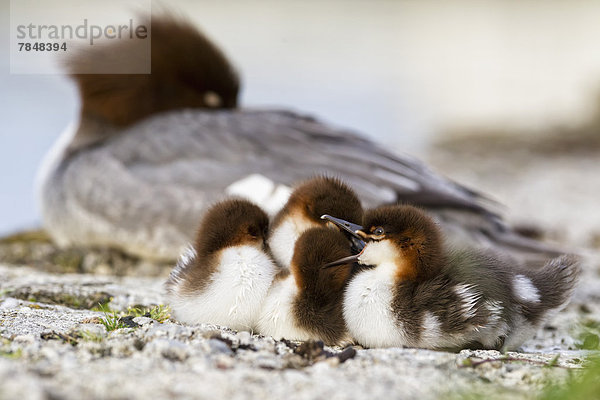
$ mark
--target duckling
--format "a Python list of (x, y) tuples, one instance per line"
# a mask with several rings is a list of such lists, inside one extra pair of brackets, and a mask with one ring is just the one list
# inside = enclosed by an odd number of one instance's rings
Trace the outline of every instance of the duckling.
[(363, 345), (370, 347), (387, 347), (400, 346), (455, 350), (468, 347), (506, 350), (514, 350), (533, 335), (550, 316), (567, 304), (577, 283), (580, 272), (578, 260), (571, 256), (563, 256), (549, 261), (539, 270), (526, 269), (514, 263), (512, 259), (492, 252), (465, 248), (456, 250), (447, 249), (438, 227), (427, 214), (415, 207), (398, 205), (381, 207), (365, 213), (364, 227), (356, 232), (366, 243), (363, 252), (326, 265), (331, 266), (356, 261), (366, 267), (356, 273), (349, 283), (344, 296), (344, 317), (351, 336)]
[(363, 210), (359, 199), (354, 191), (347, 185), (339, 179), (325, 176), (321, 176), (308, 180), (297, 186), (290, 196), (287, 202), (275, 217), (272, 223), (269, 238), (269, 246), (274, 258), (282, 268), (289, 268), (295, 248), (294, 244), (303, 232), (311, 228), (330, 224), (327, 219), (323, 219), (322, 215), (333, 214), (349, 221), (361, 222)]
[(330, 345), (338, 345), (348, 340), (342, 310), (343, 291), (351, 275), (352, 263), (341, 263), (332, 268), (322, 269), (323, 264), (351, 255), (349, 242), (341, 232), (325, 227), (313, 227), (305, 231), (296, 242), (290, 267), (291, 273), (283, 273), (274, 282), (258, 318), (257, 331), (262, 334), (272, 336), (277, 339), (284, 338), (291, 340), (299, 340), (318, 339)]
[(207, 211), (199, 227), (195, 244), (183, 253), (166, 284), (169, 301), (175, 318), (186, 323), (211, 323), (226, 326), (238, 330), (251, 330), (258, 316), (263, 303), (278, 269), (267, 254), (266, 245), (266, 238), (268, 231), (268, 218), (264, 211), (248, 201), (240, 199), (230, 199), (216, 204)]
[[(441, 222), (444, 230), (462, 241), (477, 242), (507, 251), (525, 259), (553, 253), (553, 249), (520, 236), (504, 224), (484, 195), (460, 185), (432, 171), (423, 163), (406, 155), (397, 154), (348, 130), (334, 127), (309, 116), (284, 110), (255, 110), (237, 107), (241, 83), (236, 69), (225, 54), (190, 22), (166, 15), (153, 15), (151, 19), (151, 75), (79, 74), (80, 67), (87, 64), (105, 63), (107, 59), (129, 64), (139, 51), (130, 47), (148, 45), (142, 40), (129, 45), (117, 40), (74, 55), (67, 60), (66, 69), (79, 88), (81, 109), (78, 119), (59, 139), (42, 164), (38, 177), (37, 191), (44, 227), (59, 245), (110, 246), (147, 259), (172, 261), (177, 258), (185, 244), (193, 240), (196, 227), (208, 205), (218, 200), (233, 187), (251, 177), (262, 177), (266, 199), (271, 188), (291, 187), (295, 182), (323, 173), (339, 177), (352, 186), (367, 208), (404, 201), (429, 208)], [(288, 265), (292, 251), (288, 249), (278, 260)]]

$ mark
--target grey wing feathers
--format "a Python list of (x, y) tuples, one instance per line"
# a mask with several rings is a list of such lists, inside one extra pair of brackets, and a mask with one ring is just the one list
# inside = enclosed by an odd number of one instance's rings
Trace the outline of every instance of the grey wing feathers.
[(497, 217), (483, 205), (485, 199), (478, 194), (433, 173), (418, 161), (394, 155), (370, 141), (348, 132), (329, 127), (313, 119), (288, 112), (270, 111), (217, 111), (181, 110), (154, 115), (95, 146), (82, 149), (64, 159), (45, 184), (43, 197), (45, 222), (55, 236), (62, 237), (64, 242), (106, 244), (115, 245), (137, 254), (173, 259), (192, 236), (204, 209), (211, 203), (222, 198), (228, 186), (252, 174), (261, 174), (275, 182), (289, 186), (313, 176), (323, 174), (341, 178), (355, 189), (366, 206), (370, 207), (385, 203), (408, 202), (438, 210), (447, 209), (461, 210), (477, 220), (476, 224), (489, 225), (489, 232), (507, 232)]
[[(126, 134), (116, 138), (118, 149), (116, 155), (122, 154), (127, 159), (141, 164), (137, 168), (142, 178), (153, 181), (172, 178), (174, 172), (183, 185), (201, 185), (203, 189), (222, 190), (231, 183), (253, 173), (260, 173), (278, 183), (291, 185), (316, 174), (327, 174), (341, 177), (356, 189), (367, 206), (374, 206), (386, 202), (404, 201), (431, 207), (463, 208), (487, 213), (481, 203), (484, 197), (435, 174), (419, 161), (400, 158), (369, 141), (347, 132), (331, 128), (312, 119), (285, 112), (264, 111), (204, 112), (183, 111), (164, 114), (137, 125)], [(151, 173), (144, 175), (144, 162), (151, 168)], [(156, 177), (158, 164), (164, 173)], [(176, 171), (178, 164), (186, 166), (184, 170)]]
[[(272, 157), (281, 161), (274, 170), (262, 172), (279, 179), (282, 183), (291, 184), (300, 177), (302, 179), (316, 172), (336, 175), (347, 181), (357, 190), (368, 206), (374, 206), (386, 202), (404, 201), (431, 207), (463, 208), (485, 212), (485, 208), (481, 205), (482, 196), (433, 173), (423, 164), (407, 157), (400, 158), (372, 142), (346, 131), (332, 128), (309, 118), (304, 118), (288, 112), (247, 112), (239, 119), (250, 128), (238, 130), (246, 134), (245, 138), (257, 145), (256, 151), (263, 149), (265, 156)], [(252, 124), (261, 124), (269, 129), (259, 127), (251, 128)]]
[(203, 203), (204, 195), (200, 190), (172, 184), (159, 185), (139, 179), (129, 168), (99, 152), (91, 152), (80, 158), (76, 155), (64, 161), (57, 171), (43, 186), (43, 213), (46, 225), (60, 244), (105, 245), (120, 248), (128, 252), (150, 258), (170, 260), (176, 258), (182, 247), (191, 239), (205, 204)]

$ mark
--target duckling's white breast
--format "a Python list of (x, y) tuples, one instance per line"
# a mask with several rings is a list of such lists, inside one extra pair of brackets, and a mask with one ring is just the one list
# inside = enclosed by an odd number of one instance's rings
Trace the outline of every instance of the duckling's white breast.
[(185, 323), (210, 323), (227, 326), (233, 329), (242, 330), (250, 330), (254, 324), (276, 272), (276, 267), (267, 255), (256, 248), (251, 246), (237, 246), (224, 249), (221, 253), (217, 270), (210, 276), (208, 285), (200, 292), (190, 294), (181, 292), (181, 281), (174, 280), (174, 287), (171, 292), (171, 305), (175, 318)]
[(409, 341), (400, 323), (397, 319), (392, 308), (393, 294), (393, 280), (391, 274), (394, 266), (380, 265), (379, 267), (360, 272), (353, 278), (346, 290), (344, 298), (344, 316), (350, 335), (362, 345), (370, 347), (390, 347), (407, 345)]
[(256, 329), (260, 334), (273, 337), (277, 339), (285, 338), (291, 340), (307, 340), (313, 337), (305, 330), (297, 326), (294, 316), (293, 309), (293, 303), (298, 291), (293, 275), (287, 277), (274, 283), (268, 294), (265, 302), (257, 322)]

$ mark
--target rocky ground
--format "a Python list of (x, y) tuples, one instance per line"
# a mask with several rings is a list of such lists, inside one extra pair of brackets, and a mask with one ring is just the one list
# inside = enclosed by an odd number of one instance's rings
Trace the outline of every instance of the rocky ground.
[[(42, 231), (22, 234), (0, 240), (0, 399), (109, 399), (182, 398), (209, 399), (282, 398), (290, 396), (295, 399), (396, 398), (416, 399), (457, 398), (576, 398), (576, 393), (565, 394), (553, 386), (567, 383), (570, 391), (586, 387), (585, 367), (597, 350), (600, 330), (600, 222), (595, 200), (600, 196), (600, 181), (595, 155), (583, 152), (570, 156), (552, 157), (523, 147), (499, 155), (484, 144), (472, 140), (461, 146), (441, 144), (428, 156), (435, 166), (457, 179), (482, 189), (509, 206), (508, 219), (537, 235), (580, 250), (586, 257), (584, 277), (571, 305), (524, 346), (522, 352), (503, 354), (493, 351), (464, 351), (453, 353), (408, 349), (327, 348), (316, 342), (294, 343), (208, 325), (186, 326), (168, 318), (162, 286), (170, 266), (150, 264), (107, 249), (57, 249)], [(592, 376), (592, 390), (600, 389), (597, 375)]]
[[(463, 351), (458, 354), (411, 349), (370, 350), (358, 348), (324, 348), (318, 343), (291, 343), (208, 325), (186, 326), (167, 319), (167, 313), (156, 306), (164, 303), (161, 277), (125, 277), (47, 273), (26, 266), (4, 265), (0, 267), (0, 341), (0, 398), (38, 399), (53, 398), (161, 398), (179, 396), (186, 398), (282, 398), (293, 391), (295, 398), (355, 398), (357, 394), (370, 398), (379, 398), (393, 394), (403, 398), (439, 398), (492, 392), (500, 396), (509, 394), (513, 398), (528, 398), (552, 382), (568, 379), (570, 370), (579, 370), (585, 363), (589, 352), (577, 350), (570, 329), (576, 321), (581, 305), (575, 304), (529, 343), (527, 352), (502, 354), (492, 351)], [(600, 309), (593, 308), (587, 314), (600, 316)]]

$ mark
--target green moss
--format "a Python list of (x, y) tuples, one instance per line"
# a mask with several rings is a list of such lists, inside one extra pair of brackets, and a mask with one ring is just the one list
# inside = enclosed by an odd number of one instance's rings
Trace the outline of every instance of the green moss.
[(110, 302), (111, 298), (110, 294), (103, 292), (97, 292), (85, 295), (79, 295), (67, 293), (56, 292), (43, 289), (33, 289), (28, 287), (24, 287), (8, 292), (7, 295), (24, 300), (37, 303), (53, 304), (60, 305), (75, 309), (89, 309), (100, 303), (102, 304)]
[(20, 232), (13, 234), (0, 238), (0, 244), (5, 244), (24, 243), (22, 242), (29, 243), (33, 242), (40, 243), (52, 243), (51, 237), (43, 230), (32, 230), (30, 231), (26, 231)]
[(0, 357), (2, 357), (10, 359), (18, 359), (22, 357), (22, 349), (18, 349), (14, 351), (0, 349)]
[(121, 321), (121, 317), (116, 314), (105, 314), (105, 315), (102, 319), (101, 317), (101, 322), (105, 327), (108, 332), (120, 329), (128, 327)]
[(161, 305), (154, 307), (150, 310), (150, 318), (154, 319), (160, 323), (162, 323), (166, 321), (170, 318), (171, 314), (171, 311), (169, 306)]
[(100, 322), (104, 325), (107, 331), (108, 332), (127, 327), (121, 320), (121, 317), (117, 311), (111, 310), (102, 311), (104, 314), (104, 316), (100, 318)]
[(108, 302), (106, 303), (100, 303), (92, 310), (101, 312), (105, 315), (100, 318), (100, 322), (106, 327), (107, 331), (112, 331), (118, 329), (129, 327), (137, 327), (137, 324), (129, 322), (129, 319), (137, 317), (146, 317), (151, 318), (161, 323), (167, 321), (170, 317), (170, 307), (163, 305), (159, 305), (151, 307), (135, 306), (137, 307), (129, 307), (125, 312), (121, 312), (111, 309)]
[(548, 361), (547, 365), (543, 366), (546, 368), (551, 368), (559, 365), (558, 364), (558, 363), (560, 356), (558, 353), (557, 355), (553, 357), (550, 361)]
[(82, 273), (91, 274), (100, 273), (104, 275), (108, 272), (118, 276), (129, 275), (139, 275), (140, 268), (144, 269), (144, 274), (154, 276), (164, 276), (166, 271), (170, 270), (172, 266), (170, 262), (163, 262), (151, 263), (141, 260), (137, 257), (129, 255), (120, 250), (107, 247), (79, 247), (59, 248), (44, 231), (23, 232), (0, 238), (0, 263), (18, 266), (26, 265), (36, 269), (53, 273)]
[(60, 268), (63, 273), (74, 273), (83, 272), (83, 264), (84, 256), (81, 251), (74, 249), (65, 249), (65, 250), (57, 252), (52, 256), (51, 262)]
[(82, 340), (90, 342), (99, 342), (103, 341), (104, 337), (102, 334), (94, 332), (87, 330), (83, 330), (79, 332), (79, 334)]
[(21, 349), (13, 350), (9, 347), (11, 347), (11, 341), (5, 338), (1, 337), (0, 338), (0, 357), (11, 359), (15, 359), (23, 357), (22, 356), (22, 351)]
[(127, 315), (138, 317), (142, 317), (140, 316), (151, 318), (161, 323), (162, 323), (169, 319), (171, 311), (169, 307), (164, 305), (159, 305), (152, 307), (131, 307), (127, 309)]
[(588, 366), (581, 370), (571, 372), (570, 376), (564, 385), (548, 385), (539, 397), (539, 400), (589, 400), (600, 399), (600, 358), (596, 358), (591, 360)]
[(593, 319), (584, 319), (576, 329), (576, 336), (578, 339), (576, 346), (581, 349), (588, 350), (600, 350), (600, 322)]
[(100, 302), (96, 305), (91, 308), (91, 311), (108, 312), (112, 311), (112, 310), (109, 305), (112, 300), (112, 297), (106, 300), (107, 301)]

